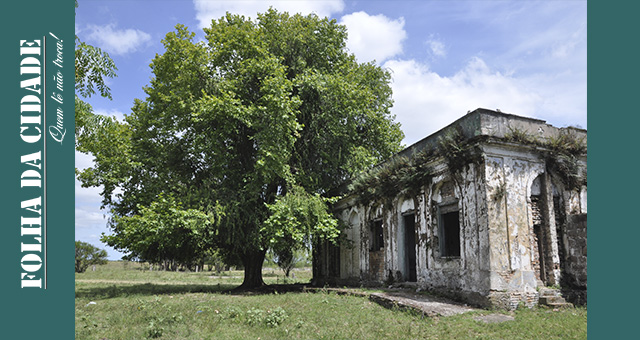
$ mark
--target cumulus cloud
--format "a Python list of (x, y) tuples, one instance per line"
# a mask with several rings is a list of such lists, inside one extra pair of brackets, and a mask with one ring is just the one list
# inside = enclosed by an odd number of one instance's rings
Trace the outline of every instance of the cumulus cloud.
[(510, 112), (531, 117), (540, 100), (540, 96), (530, 89), (521, 81), (492, 70), (482, 59), (475, 57), (468, 62), (465, 67), (449, 77), (443, 77), (432, 71), (426, 65), (413, 60), (389, 60), (383, 66), (391, 71), (393, 80), (392, 84), (394, 103), (392, 110), (405, 133), (404, 143), (409, 145), (444, 127), (468, 112), (478, 108), (499, 109), (503, 112)]
[(347, 47), (357, 58), (361, 62), (367, 62), (375, 60), (380, 64), (390, 58), (399, 55), (403, 52), (402, 43), (407, 37), (404, 27), (405, 23), (404, 18), (393, 20), (383, 15), (370, 15), (364, 12), (357, 12), (343, 16), (340, 23), (347, 27), (348, 34)]
[(117, 55), (122, 55), (134, 52), (145, 46), (151, 42), (151, 37), (148, 33), (135, 29), (117, 29), (115, 24), (109, 24), (104, 26), (90, 25), (88, 28), (87, 40), (94, 42), (101, 48), (110, 53)]
[(261, 0), (241, 1), (218, 1), (194, 0), (194, 4), (196, 12), (196, 17), (201, 28), (210, 26), (211, 19), (218, 19), (226, 14), (226, 12), (243, 15), (246, 17), (256, 18), (257, 13), (264, 13), (271, 7), (282, 12), (309, 14), (314, 13), (321, 17), (329, 16), (334, 13), (338, 13), (342, 12), (345, 6), (343, 0), (337, 0), (315, 1), (310, 0), (304, 1), (289, 1), (285, 0), (277, 1), (265, 1)]

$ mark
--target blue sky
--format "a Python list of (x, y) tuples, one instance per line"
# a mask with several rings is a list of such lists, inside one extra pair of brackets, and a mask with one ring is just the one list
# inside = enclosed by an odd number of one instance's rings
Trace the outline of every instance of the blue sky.
[[(406, 135), (404, 143), (409, 145), (440, 129), (471, 110), (481, 107), (545, 120), (555, 126), (577, 125), (587, 129), (587, 1), (576, 1), (303, 1), (299, 0), (279, 1), (98, 1), (80, 0), (76, 13), (76, 34), (84, 41), (108, 52), (118, 66), (117, 77), (108, 81), (114, 100), (93, 97), (88, 100), (96, 112), (121, 118), (129, 112), (135, 98), (144, 99), (143, 87), (148, 84), (151, 76), (149, 65), (155, 55), (163, 53), (161, 39), (179, 23), (188, 26), (201, 40), (203, 27), (228, 11), (254, 18), (271, 6), (281, 11), (311, 13), (330, 17), (347, 26), (349, 34), (348, 48), (361, 62), (374, 60), (392, 73), (394, 105), (392, 110)], [(105, 212), (100, 210), (99, 188), (82, 188), (76, 181), (76, 239), (107, 249), (110, 259), (120, 259), (120, 254), (100, 243), (101, 232), (107, 232)], [(76, 153), (76, 167), (84, 168), (92, 164), (92, 157)]]

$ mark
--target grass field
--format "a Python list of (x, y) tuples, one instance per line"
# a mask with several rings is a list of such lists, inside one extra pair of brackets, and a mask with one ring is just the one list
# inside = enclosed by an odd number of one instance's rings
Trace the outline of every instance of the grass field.
[[(224, 272), (219, 276), (212, 272), (169, 272), (149, 271), (147, 266), (135, 263), (112, 262), (76, 276), (76, 299), (75, 303), (76, 339), (108, 340), (159, 339), (587, 339), (587, 308), (568, 309), (556, 311), (544, 308), (524, 309), (511, 312), (516, 321), (488, 324), (472, 319), (475, 315), (493, 313), (497, 311), (485, 311), (449, 317), (425, 318), (414, 313), (386, 309), (363, 297), (338, 295), (330, 293), (236, 294), (227, 291), (242, 283), (242, 271)], [(264, 269), (264, 279), (268, 284), (283, 283), (282, 271), (275, 269)], [(296, 278), (286, 282), (308, 282), (311, 276), (310, 269), (295, 270)]]

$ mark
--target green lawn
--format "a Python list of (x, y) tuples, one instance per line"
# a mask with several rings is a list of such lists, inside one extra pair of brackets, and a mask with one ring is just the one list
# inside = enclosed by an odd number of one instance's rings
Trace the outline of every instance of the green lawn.
[[(450, 317), (424, 318), (413, 313), (386, 309), (362, 297), (340, 295), (329, 293), (235, 294), (226, 291), (240, 284), (242, 272), (237, 271), (225, 272), (221, 277), (211, 272), (149, 272), (148, 267), (133, 263), (112, 262), (76, 276), (76, 339), (264, 339), (587, 339), (587, 310), (583, 308), (555, 311), (543, 308), (518, 310), (512, 313), (516, 321), (494, 324), (487, 324), (473, 320), (474, 313)], [(282, 283), (282, 272), (276, 269), (265, 269), (265, 282), (270, 283)], [(295, 271), (297, 282), (308, 282), (311, 276), (309, 269)], [(482, 311), (486, 315), (496, 311)]]

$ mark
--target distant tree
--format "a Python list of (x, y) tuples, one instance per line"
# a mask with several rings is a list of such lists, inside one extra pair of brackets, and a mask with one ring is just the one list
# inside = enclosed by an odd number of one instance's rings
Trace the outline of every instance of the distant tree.
[(107, 252), (92, 245), (88, 243), (80, 241), (75, 241), (75, 272), (80, 273), (85, 272), (87, 268), (91, 265), (99, 265), (107, 263)]
[[(102, 203), (112, 208), (113, 220), (110, 226), (119, 248), (133, 250), (139, 244), (126, 237), (129, 225), (163, 194), (174, 196), (185, 210), (194, 209), (216, 216), (216, 223), (209, 224), (212, 245), (229, 265), (238, 260), (245, 270), (243, 288), (263, 286), (262, 267), (268, 247), (299, 247), (319, 239), (336, 240), (339, 225), (330, 213), (331, 191), (353, 175), (388, 157), (399, 150), (403, 135), (390, 112), (391, 101), (390, 73), (371, 63), (360, 64), (346, 49), (346, 28), (335, 21), (315, 16), (290, 15), (271, 10), (252, 21), (241, 16), (228, 14), (205, 29), (205, 42), (198, 42), (192, 32), (180, 25), (163, 40), (165, 52), (156, 56), (151, 64), (153, 78), (145, 90), (147, 98), (136, 101), (123, 126), (118, 126), (113, 138), (102, 138), (88, 149), (97, 158), (95, 167), (83, 171), (79, 177), (84, 186), (104, 186)], [(266, 223), (275, 210), (285, 211), (296, 206), (303, 210), (291, 224), (283, 215)]]
[(109, 223), (117, 225), (119, 232), (111, 235), (103, 235), (102, 241), (118, 250), (124, 250), (130, 252), (129, 256), (143, 261), (162, 265), (166, 270), (176, 269), (180, 266), (192, 269), (196, 264), (202, 269), (206, 256), (210, 254), (213, 235), (209, 234), (214, 230), (211, 225), (215, 223), (215, 216), (193, 209), (185, 209), (172, 197), (161, 195), (148, 206), (139, 206), (139, 213), (131, 216), (122, 216), (114, 215)]
[(339, 237), (339, 229), (338, 220), (326, 209), (327, 203), (332, 203), (335, 199), (324, 198), (317, 194), (308, 194), (302, 187), (294, 186), (286, 195), (277, 199), (275, 203), (267, 205), (270, 216), (262, 225), (260, 233), (271, 236), (269, 246), (273, 253), (273, 261), (285, 272), (285, 276), (289, 278), (289, 273), (302, 258), (299, 253), (311, 251), (313, 241), (318, 239), (335, 240)]
[(307, 260), (307, 252), (305, 249), (287, 248), (281, 248), (278, 254), (272, 254), (271, 259), (284, 273), (286, 278), (290, 277), (291, 271), (297, 266)]

